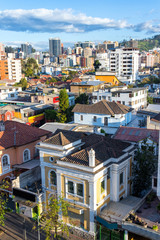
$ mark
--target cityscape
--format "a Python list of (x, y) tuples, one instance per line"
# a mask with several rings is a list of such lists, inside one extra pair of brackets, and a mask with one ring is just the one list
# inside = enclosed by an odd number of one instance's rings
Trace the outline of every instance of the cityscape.
[(83, 0), (79, 3), (73, 1), (56, 3), (28, 0), (28, 5), (16, 0), (14, 4), (11, 0), (7, 7), (3, 2), (0, 14), (0, 30), (1, 34), (0, 43), (0, 240), (58, 240), (160, 240), (160, 36), (159, 13), (160, 6), (157, 0), (153, 1), (155, 7), (150, 1), (129, 3), (125, 0), (121, 2), (115, 0), (115, 5), (106, 1), (89, 3)]

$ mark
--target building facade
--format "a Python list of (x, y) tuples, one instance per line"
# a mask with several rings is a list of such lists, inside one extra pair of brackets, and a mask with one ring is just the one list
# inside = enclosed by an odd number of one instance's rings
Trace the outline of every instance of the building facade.
[(95, 225), (95, 217), (100, 214), (103, 208), (108, 205), (110, 201), (118, 202), (119, 200), (128, 196), (131, 192), (131, 171), (133, 152), (133, 147), (131, 144), (111, 139), (109, 142), (105, 137), (94, 134), (88, 135), (81, 133), (63, 130), (57, 130), (53, 136), (47, 140), (42, 142), (37, 146), (40, 152), (41, 171), (42, 179), (42, 186), (45, 197), (46, 205), (51, 196), (62, 196), (65, 200), (69, 202), (68, 217), (58, 216), (61, 218), (68, 224), (85, 233), (89, 233), (94, 238), (96, 230)]
[(54, 56), (57, 57), (61, 54), (61, 40), (58, 38), (50, 38), (49, 41), (49, 53), (52, 58)]
[(103, 100), (95, 104), (90, 105), (78, 104), (73, 108), (74, 116), (74, 122), (79, 124), (95, 126), (100, 127), (115, 127), (124, 126), (128, 124), (131, 120), (132, 116), (130, 108), (124, 105), (114, 102), (110, 102)]

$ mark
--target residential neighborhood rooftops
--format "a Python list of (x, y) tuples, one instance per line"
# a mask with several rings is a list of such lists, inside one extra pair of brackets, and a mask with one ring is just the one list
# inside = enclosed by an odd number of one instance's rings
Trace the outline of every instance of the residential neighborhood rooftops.
[(131, 127), (127, 127), (121, 126), (123, 127), (119, 127), (119, 128), (114, 136), (114, 139), (118, 139), (120, 140), (134, 142), (138, 142), (149, 137), (155, 142), (158, 143), (159, 135), (159, 131), (157, 130), (151, 129), (137, 128)]
[(133, 110), (129, 107), (116, 102), (110, 102), (103, 100), (101, 101), (91, 105), (77, 104), (76, 105), (73, 109), (72, 111), (74, 112), (83, 113), (103, 114), (110, 115), (121, 114), (125, 114)]
[(13, 121), (6, 121), (5, 123), (4, 121), (5, 130), (0, 132), (0, 149), (6, 149), (15, 146), (21, 146), (30, 143), (39, 139), (43, 136), (51, 134), (49, 133), (51, 132), (41, 129), (37, 129), (39, 128), (29, 126), (25, 124)]

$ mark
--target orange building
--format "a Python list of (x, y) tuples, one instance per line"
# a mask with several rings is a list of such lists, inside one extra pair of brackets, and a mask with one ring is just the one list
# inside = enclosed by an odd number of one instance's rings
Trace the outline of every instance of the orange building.
[(115, 73), (111, 72), (107, 72), (108, 71), (104, 72), (96, 72), (95, 75), (95, 79), (98, 80), (102, 81), (109, 84), (117, 86), (121, 83), (120, 82), (115, 75)]
[(8, 63), (7, 59), (3, 60), (0, 60), (0, 80), (7, 79), (9, 79), (8, 68)]
[(2, 179), (6, 179), (10, 180), (14, 175), (14, 165), (18, 165), (23, 164), (26, 162), (28, 162), (33, 159), (37, 156), (37, 152), (35, 146), (38, 142), (40, 142), (46, 139), (50, 134), (48, 131), (29, 126), (25, 124), (13, 121), (5, 121), (7, 122), (0, 121), (0, 182)]

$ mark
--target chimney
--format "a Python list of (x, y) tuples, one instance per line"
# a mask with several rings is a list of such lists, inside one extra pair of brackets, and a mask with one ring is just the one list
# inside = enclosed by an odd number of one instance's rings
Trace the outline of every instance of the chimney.
[(157, 180), (157, 196), (159, 199), (160, 201), (160, 129), (159, 132), (159, 137), (158, 152), (158, 165)]
[(95, 152), (91, 147), (91, 150), (89, 152), (89, 167), (95, 167)]
[(3, 119), (1, 122), (0, 120), (0, 132), (5, 131), (5, 127)]

